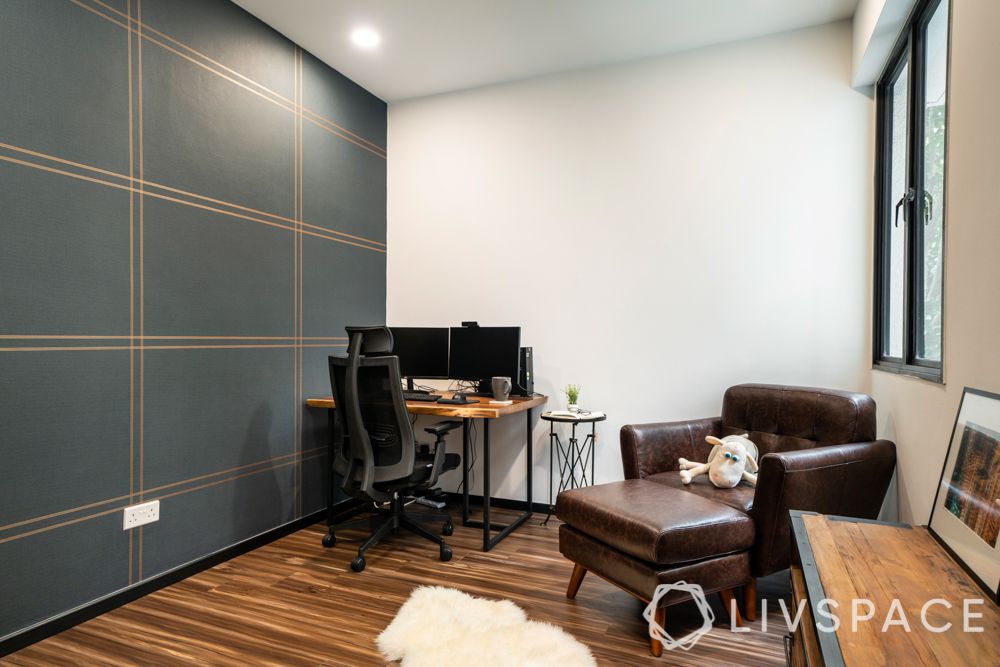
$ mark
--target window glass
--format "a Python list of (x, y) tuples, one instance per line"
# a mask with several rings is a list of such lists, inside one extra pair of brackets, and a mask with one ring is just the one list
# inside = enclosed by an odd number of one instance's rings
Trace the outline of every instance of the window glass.
[(908, 66), (904, 65), (892, 86), (890, 99), (891, 109), (891, 158), (887, 166), (889, 171), (891, 214), (888, 219), (886, 238), (888, 242), (888, 307), (883, 354), (889, 357), (903, 358), (905, 289), (906, 225), (904, 219), (904, 206), (896, 206), (904, 198), (907, 186), (906, 165), (908, 124), (907, 120), (908, 98)]
[(920, 319), (917, 323), (917, 357), (932, 361), (941, 361), (942, 320), (943, 244), (945, 146), (945, 118), (947, 71), (948, 25), (948, 4), (941, 2), (926, 27), (925, 48), (925, 84), (923, 114), (924, 133), (923, 172), (922, 228), (921, 232), (922, 246), (920, 254), (923, 260)]

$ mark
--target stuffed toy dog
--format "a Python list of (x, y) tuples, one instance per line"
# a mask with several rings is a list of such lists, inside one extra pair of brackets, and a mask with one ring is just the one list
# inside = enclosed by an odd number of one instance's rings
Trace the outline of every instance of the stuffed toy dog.
[(687, 486), (693, 478), (707, 472), (713, 485), (719, 488), (732, 488), (745, 480), (752, 486), (756, 486), (758, 466), (758, 451), (756, 445), (748, 439), (748, 434), (732, 435), (720, 439), (708, 435), (705, 440), (713, 446), (706, 463), (691, 462), (684, 458), (679, 459), (681, 481)]

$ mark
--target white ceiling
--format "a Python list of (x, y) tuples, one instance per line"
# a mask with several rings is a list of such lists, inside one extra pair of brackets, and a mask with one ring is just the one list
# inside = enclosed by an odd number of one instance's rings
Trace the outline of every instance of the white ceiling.
[[(281, 0), (233, 0), (247, 10), (375, 94), (389, 102), (541, 75), (631, 60), (826, 23), (851, 17), (859, 0)], [(369, 26), (380, 32), (383, 43), (372, 52), (358, 50), (348, 37), (357, 26)]]

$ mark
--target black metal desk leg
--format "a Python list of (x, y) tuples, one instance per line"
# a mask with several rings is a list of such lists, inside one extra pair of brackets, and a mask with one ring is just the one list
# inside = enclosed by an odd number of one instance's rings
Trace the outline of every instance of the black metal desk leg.
[[(533, 515), (531, 509), (533, 496), (532, 483), (533, 445), (531, 437), (531, 417), (529, 408), (527, 422), (528, 427), (527, 442), (527, 468), (526, 481), (528, 485), (526, 494), (528, 509), (508, 524), (495, 523), (491, 522), (491, 449), (489, 419), (483, 418), (483, 488), (482, 493), (483, 515), (482, 521), (471, 519), (463, 521), (466, 526), (483, 529), (483, 551), (489, 551)], [(498, 531), (494, 536), (492, 531)]]
[(491, 528), (490, 509), (491, 483), (490, 478), (491, 460), (490, 450), (489, 419), (483, 418), (483, 448), (484, 464), (483, 495), (483, 551), (489, 551), (491, 547), (490, 532)]
[(464, 418), (462, 431), (463, 437), (463, 458), (462, 462), (463, 478), (462, 486), (463, 490), (462, 505), (462, 522), (463, 526), (468, 525), (469, 519), (469, 498), (470, 494), (469, 483), (469, 471), (471, 451), (470, 440), (470, 428), (471, 420), (468, 418)]
[(532, 485), (533, 459), (532, 448), (533, 444), (532, 431), (532, 422), (531, 415), (532, 411), (530, 407), (527, 411), (527, 469), (526, 473), (527, 481), (527, 516), (531, 517), (533, 509), (533, 490)]

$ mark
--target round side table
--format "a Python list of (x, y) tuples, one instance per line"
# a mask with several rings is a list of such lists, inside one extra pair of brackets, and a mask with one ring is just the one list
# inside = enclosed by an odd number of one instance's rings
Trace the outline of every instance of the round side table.
[[(564, 413), (543, 412), (540, 418), (550, 423), (549, 511), (542, 525), (546, 525), (555, 509), (553, 493), (554, 470), (557, 463), (559, 468), (559, 483), (556, 495), (564, 490), (593, 485), (595, 481), (595, 465), (596, 423), (606, 420), (607, 416), (603, 413), (580, 412), (571, 416)], [(571, 425), (570, 439), (564, 443), (555, 429), (555, 423), (567, 423)], [(578, 424), (590, 424), (592, 430), (586, 434), (582, 445), (577, 438), (576, 431)]]

